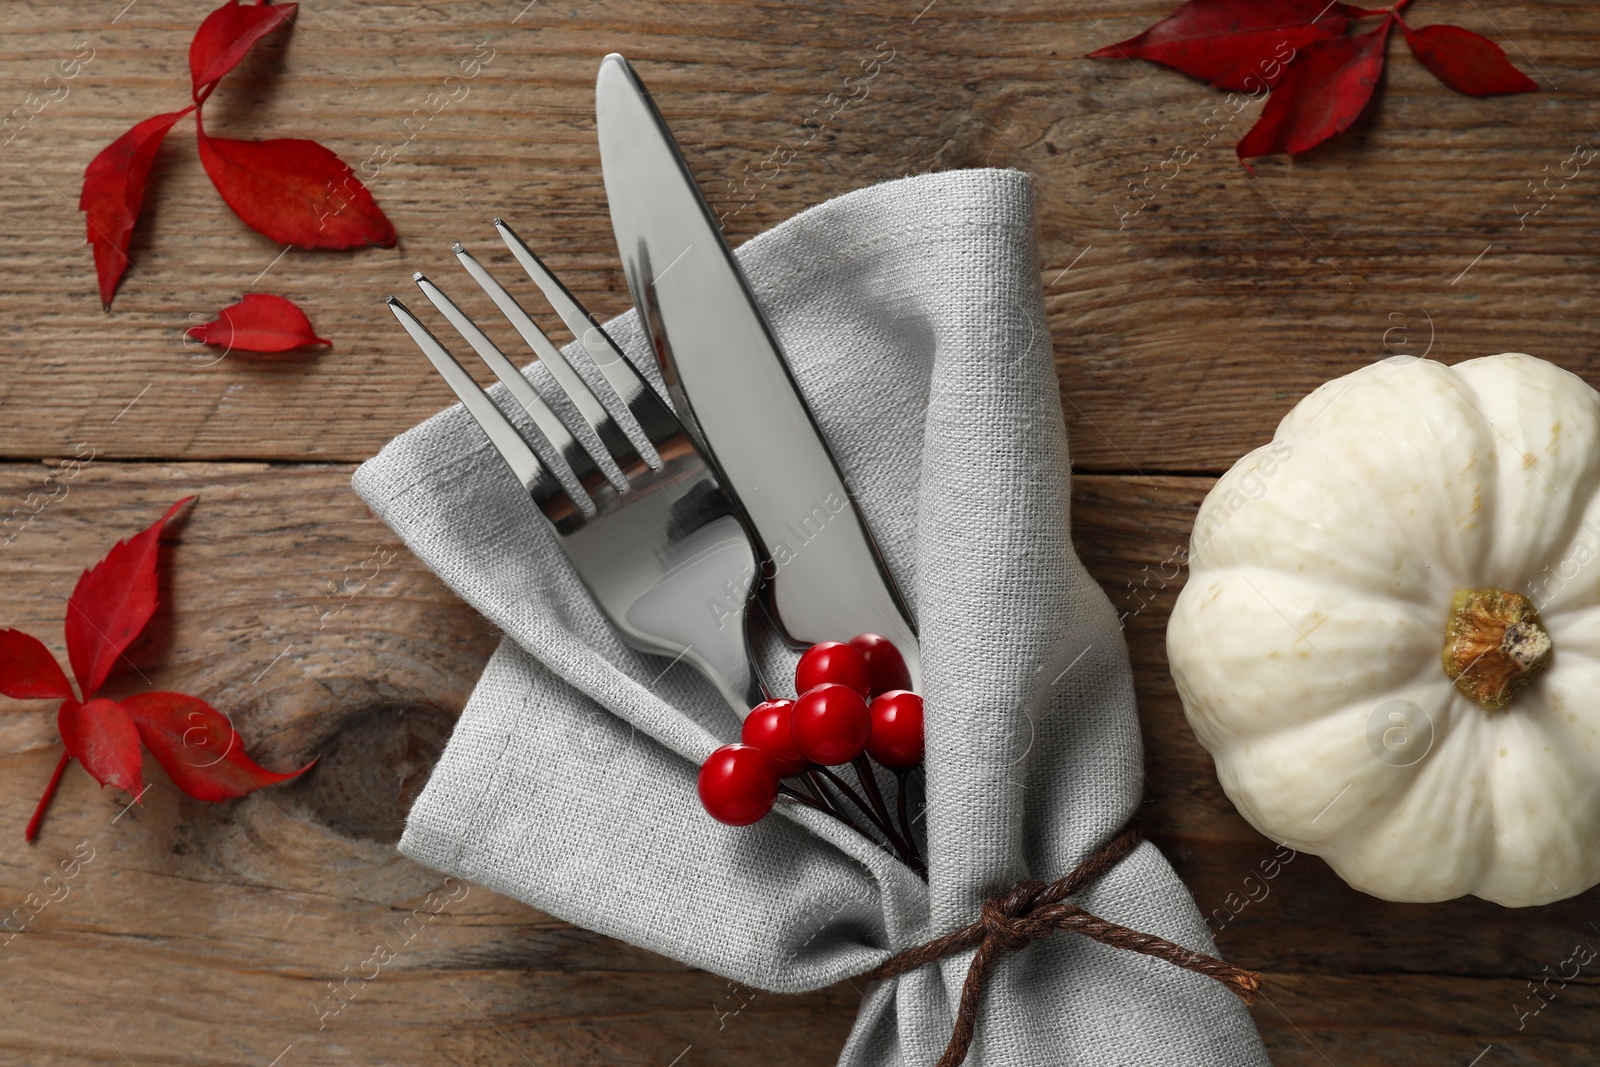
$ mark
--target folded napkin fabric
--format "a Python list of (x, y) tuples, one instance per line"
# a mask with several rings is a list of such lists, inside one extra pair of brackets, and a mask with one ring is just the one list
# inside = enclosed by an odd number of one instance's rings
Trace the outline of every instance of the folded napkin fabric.
[[(517, 898), (561, 918), (764, 990), (796, 992), (868, 972), (896, 952), (974, 921), (984, 900), (1028, 878), (1058, 879), (1122, 829), (1140, 798), (1143, 768), (1130, 667), (1114, 609), (1077, 559), (1070, 539), (1068, 453), (1037, 265), (1030, 179), (1019, 171), (971, 170), (911, 177), (850, 193), (802, 213), (743, 245), (737, 255), (921, 630), (927, 724), (926, 884), (887, 854), (825, 816), (788, 802), (751, 828), (720, 826), (698, 806), (697, 766), (718, 745), (737, 738), (738, 721), (713, 688), (685, 666), (627, 648), (590, 600), (547, 525), (463, 409), (454, 406), (397, 438), (355, 474), (356, 491), (423, 561), (504, 634), (426, 788), (415, 804), (399, 848), (418, 861)], [(1248, 1009), (1221, 985), (1161, 961), (1062, 932), (998, 961), (986, 984), (970, 1065), (1266, 1065)], [(848, 1065), (932, 1064), (946, 1046), (971, 951), (870, 987), (840, 1061)], [(1075, 900), (1092, 913), (1208, 954), (1216, 951), (1190, 895), (1155, 846), (1145, 842)], [(651, 351), (631, 311), (606, 328), (641, 366)], [(793, 653), (768, 648), (770, 678), (793, 664)], [(537, 363), (525, 373), (545, 395), (557, 395)]]

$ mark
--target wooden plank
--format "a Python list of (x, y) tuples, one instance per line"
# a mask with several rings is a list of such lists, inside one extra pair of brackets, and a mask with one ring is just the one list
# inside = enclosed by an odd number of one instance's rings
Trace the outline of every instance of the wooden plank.
[[(1211, 759), (1190, 732), (1166, 665), (1164, 628), (1184, 579), (1188, 531), (1211, 478), (1080, 476), (1074, 478), (1074, 541), (1081, 556), (1123, 617), (1138, 696), (1147, 772), (1145, 799), (1139, 818), (1149, 836), (1160, 844), (1188, 885), (1229, 958), (1269, 973), (1344, 974), (1422, 973), (1483, 977), (1535, 976), (1546, 962), (1558, 963), (1576, 939), (1590, 938), (1600, 948), (1600, 930), (1590, 926), (1598, 893), (1594, 890), (1545, 907), (1509, 910), (1474, 897), (1423, 906), (1385, 902), (1350, 889), (1317, 857), (1296, 855), (1285, 861), (1279, 847), (1247, 825), (1221, 791)], [(1273, 1023), (1258, 1013), (1264, 1027)]]
[[(369, 184), (403, 235), (397, 250), (289, 254), (233, 219), (204, 177), (185, 123), (162, 150), (129, 276), (110, 316), (100, 313), (75, 197), (87, 159), (136, 120), (185, 102), (187, 44), (200, 9), (172, 0), (87, 7), (14, 0), (0, 25), (0, 120), (38, 91), (54, 96), (0, 150), (0, 312), (10, 328), (0, 376), (0, 462), (0, 515), (42, 488), (40, 458), (95, 457), (0, 552), (2, 619), (60, 645), (61, 596), (107, 544), (191, 491), (201, 500), (175, 527), (164, 606), (134, 657), (157, 685), (203, 693), (234, 714), (254, 753), (274, 767), (321, 755), (305, 782), (224, 806), (181, 800), (158, 772), (141, 808), (71, 771), (39, 845), (0, 856), (0, 910), (67, 886), (0, 949), (14, 964), (0, 1061), (24, 1063), (531, 1062), (832, 1063), (859, 996), (848, 984), (800, 998), (760, 995), (565, 924), (474, 886), (409, 940), (400, 925), (445, 882), (396, 855), (391, 843), (497, 636), (405, 553), (347, 490), (348, 467), (450, 399), (378, 305), (416, 269), (441, 272), (451, 240), (483, 245), (489, 213), (507, 216), (601, 315), (629, 303), (612, 248), (592, 131), (592, 79), (599, 54), (617, 48), (638, 61), (735, 244), (824, 198), (902, 173), (986, 165), (1025, 167), (1037, 178), (1041, 275), (1074, 447), (1074, 540), (1126, 621), (1149, 767), (1142, 821), (1192, 888), (1230, 958), (1267, 971), (1269, 998), (1255, 1012), (1276, 1063), (1586, 1063), (1596, 994), (1587, 971), (1517, 1029), (1534, 979), (1592, 935), (1591, 893), (1545, 908), (1509, 911), (1475, 901), (1400, 907), (1355, 894), (1314, 857), (1297, 857), (1262, 879), (1275, 849), (1236, 815), (1186, 725), (1167, 676), (1162, 637), (1194, 508), (1219, 473), (1316, 384), (1389, 353), (1457, 360), (1504, 350), (1532, 351), (1598, 382), (1590, 173), (1570, 180), (1535, 217), (1530, 192), (1590, 137), (1599, 17), (1591, 5), (1513, 0), (1445, 16), (1497, 38), (1546, 91), (1530, 97), (1473, 101), (1442, 88), (1395, 44), (1377, 108), (1337, 146), (1241, 172), (1230, 148), (1255, 113), (1168, 70), (1081, 56), (1164, 15), (1168, 0), (838, 5), (469, 2), (375, 7), (334, 0), (305, 5), (292, 36), (263, 44), (207, 106), (208, 128), (225, 136), (315, 136), (355, 165), (393, 153)], [(248, 290), (284, 292), (303, 304), (336, 349), (302, 359), (225, 359), (183, 343), (182, 330)], [(59, 752), (48, 711), (0, 699), (0, 807), (19, 829)], [(329, 983), (362, 968), (380, 941), (400, 951), (334, 1015)], [(414, 109), (484, 47), (468, 92), (418, 125)], [(828, 103), (883, 45), (894, 57), (847, 108)], [(93, 855), (68, 882), (43, 882), (85, 840)], [(46, 80), (87, 43), (94, 56), (65, 82)], [(814, 113), (829, 116), (808, 144), (799, 125)]]
[[(198, 692), (233, 714), (256, 756), (274, 768), (322, 757), (306, 781), (221, 806), (184, 800), (153, 766), (142, 808), (71, 769), (38, 845), (0, 858), (0, 913), (55, 894), (0, 951), (17, 974), (0, 1060), (33, 1063), (121, 1062), (109, 1041), (131, 1059), (260, 1066), (293, 1045), (283, 1064), (437, 1060), (468, 1063), (668, 1062), (692, 1045), (683, 1063), (832, 1063), (859, 997), (849, 983), (802, 998), (759, 994), (561, 922), (473, 885), (428, 921), (406, 917), (462, 890), (394, 853), (400, 823), (497, 637), (402, 548), (347, 489), (346, 471), (324, 465), (119, 463), (92, 461), (0, 551), (8, 624), (38, 634), (61, 656), (61, 596), (112, 537), (140, 527), (180, 496), (198, 494), (163, 550), (169, 580), (153, 633), (132, 656), (152, 685)], [(1255, 1013), (1278, 1063), (1333, 1063), (1429, 1063), (1491, 1043), (1512, 1062), (1569, 1062), (1592, 1036), (1593, 982), (1575, 980), (1519, 1032), (1513, 1010), (1546, 964), (1555, 969), (1580, 940), (1597, 946), (1592, 893), (1545, 908), (1511, 911), (1473, 900), (1424, 907), (1386, 904), (1350, 890), (1313, 856), (1270, 865), (1276, 849), (1234, 813), (1186, 724), (1166, 674), (1161, 635), (1183, 575), (1166, 580), (1209, 478), (1078, 476), (1074, 485), (1074, 540), (1124, 619), (1138, 685), (1149, 775), (1141, 821), (1184, 876), (1230, 958), (1268, 973), (1268, 997)], [(47, 706), (0, 699), (0, 809), (17, 835), (59, 752)], [(44, 465), (0, 464), (0, 500), (20, 500), (43, 483)], [(93, 850), (71, 880), (43, 881), (79, 847)], [(344, 1004), (328, 985), (377, 970), (365, 985), (351, 978)], [(145, 684), (129, 671), (111, 691)], [(395, 959), (369, 964), (381, 944)]]
[[(1339, 978), (1288, 974), (1272, 976), (1270, 991), (1254, 1012), (1276, 1067), (1389, 1067), (1393, 1065), (1447, 1064), (1474, 1067), (1592, 1063), (1593, 1013), (1600, 1000), (1600, 990), (1592, 980), (1552, 986), (1540, 1012), (1520, 1017), (1536, 1003), (1524, 980), (1473, 980), (1428, 976), (1361, 975)], [(1558, 964), (1570, 949), (1565, 943), (1541, 963)]]
[[(1387, 351), (1455, 360), (1509, 349), (1535, 352), (1600, 381), (1592, 232), (1600, 216), (1582, 173), (1530, 220), (1528, 182), (1545, 180), (1588, 137), (1598, 93), (1587, 74), (1600, 26), (1590, 6), (1509, 1), (1459, 19), (1510, 41), (1513, 55), (1548, 91), (1516, 98), (1473, 100), (1445, 89), (1397, 46), (1378, 106), (1343, 142), (1295, 161), (1265, 160), (1251, 179), (1230, 152), (1253, 113), (1171, 71), (1081, 56), (1158, 18), (1167, 4), (1128, 2), (775, 6), (704, 0), (646, 9), (614, 0), (559, 5), (480, 0), (442, 8), (326, 2), (304, 7), (292, 37), (264, 48), (226, 81), (206, 110), (213, 131), (238, 136), (316, 136), (358, 166), (403, 236), (398, 250), (289, 254), (235, 220), (208, 185), (185, 122), (163, 148), (130, 275), (109, 318), (100, 312), (75, 198), (85, 162), (137, 119), (183, 103), (193, 6), (176, 0), (141, 0), (121, 16), (29, 0), (8, 4), (0, 60), (0, 100), (19, 104), (86, 41), (94, 59), (20, 130), (0, 162), (10, 202), (0, 219), (0, 311), (15, 329), (0, 395), (4, 457), (66, 456), (81, 439), (118, 458), (357, 460), (448, 401), (448, 393), (400, 335), (379, 302), (417, 270), (445, 271), (452, 240), (487, 245), (486, 215), (504, 213), (602, 315), (628, 306), (609, 231), (592, 132), (592, 78), (601, 51), (616, 48), (636, 58), (736, 243), (810, 204), (898, 173), (986, 165), (1025, 167), (1038, 179), (1041, 271), (1079, 468), (1096, 471), (1219, 471), (1263, 439), (1295, 398)], [(249, 289), (283, 292), (304, 304), (334, 351), (290, 360), (223, 360), (185, 343), (181, 331)], [(493, 52), (458, 99), (408, 130), (402, 123), (481, 47)], [(828, 102), (882, 45), (894, 54), (848, 108)], [(814, 141), (797, 132), (815, 109), (828, 119)], [(788, 164), (763, 163), (784, 147), (795, 152)]]
[[(322, 466), (93, 464), (88, 465), (1, 550), (7, 624), (40, 635), (65, 663), (60, 631), (64, 594), (113, 539), (148, 523), (176, 498), (198, 495), (165, 542), (162, 609), (108, 694), (154, 687), (199, 693), (230, 714), (261, 763), (286, 769), (319, 755), (321, 764), (302, 781), (225, 805), (184, 799), (152, 764), (142, 807), (71, 767), (37, 844), (0, 858), (0, 911), (21, 934), (0, 938), (0, 958), (14, 975), (0, 1062), (172, 1062), (260, 1067), (286, 1051), (282, 1064), (419, 1062), (512, 1063), (662, 1062), (693, 1044), (698, 1062), (745, 1063), (759, 1051), (774, 1064), (830, 1063), (848, 1031), (858, 997), (849, 984), (800, 998), (763, 995), (556, 920), (501, 896), (421, 868), (393, 851), (406, 813), (498, 636), (405, 551), (349, 490), (345, 471)], [(60, 752), (48, 705), (0, 698), (0, 805), (14, 843)], [(40, 465), (0, 465), (0, 500), (23, 499), (47, 474)]]

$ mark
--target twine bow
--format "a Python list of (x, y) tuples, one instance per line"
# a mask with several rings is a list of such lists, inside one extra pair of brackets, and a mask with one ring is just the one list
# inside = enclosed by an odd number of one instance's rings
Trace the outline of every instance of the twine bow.
[(984, 901), (977, 922), (895, 955), (864, 976), (872, 981), (893, 978), (950, 955), (977, 947), (962, 988), (955, 1028), (937, 1067), (957, 1067), (964, 1061), (973, 1040), (984, 980), (999, 956), (1019, 951), (1059, 930), (1070, 930), (1113, 947), (1149, 955), (1217, 980), (1249, 1004), (1258, 993), (1263, 982), (1260, 975), (1157, 937), (1105, 920), (1064, 901), (1110, 870), (1140, 842), (1139, 831), (1130, 826), (1063, 878), (1049, 884), (1035, 879), (1025, 880), (1011, 890)]

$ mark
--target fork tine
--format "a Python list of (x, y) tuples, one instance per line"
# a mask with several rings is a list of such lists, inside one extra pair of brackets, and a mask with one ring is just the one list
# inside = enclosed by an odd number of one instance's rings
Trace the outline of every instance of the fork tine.
[(448, 384), (503, 458), (520, 484), (563, 533), (580, 526), (585, 522), (583, 513), (505, 415), (449, 352), (401, 301), (390, 295), (385, 302), (402, 326)]
[[(608, 477), (596, 464), (523, 375), (474, 322), (426, 276), (419, 271), (412, 276), (420, 290), (444, 316), (527, 412), (552, 446), (568, 465), (586, 491), (593, 493), (601, 479)], [(626, 483), (617, 485), (618, 478), (611, 478), (618, 491), (626, 490)]]
[(587, 310), (509, 225), (496, 217), (492, 222), (509, 250), (540, 289), (548, 302), (561, 318), (567, 328), (600, 366), (622, 357), (621, 352)]
[(633, 364), (588, 311), (508, 224), (496, 217), (493, 222), (504, 243), (580, 343), (635, 418), (653, 446), (681, 431), (678, 419), (667, 409)]
[(567, 359), (513, 297), (459, 242), (452, 248), (460, 262), (545, 365), (616, 462), (624, 471), (641, 462), (635, 447), (611, 415), (573, 368)]

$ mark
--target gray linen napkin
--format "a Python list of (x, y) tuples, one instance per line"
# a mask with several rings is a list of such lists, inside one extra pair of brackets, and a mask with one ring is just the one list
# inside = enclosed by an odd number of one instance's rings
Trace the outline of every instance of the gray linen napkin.
[[(564, 919), (767, 991), (807, 991), (865, 972), (896, 951), (973, 921), (983, 900), (1027, 877), (1055, 880), (1122, 828), (1141, 796), (1142, 756), (1128, 658), (1113, 608), (1076, 558), (1069, 535), (1069, 461), (1036, 259), (1030, 179), (1020, 171), (972, 170), (912, 177), (853, 192), (802, 213), (745, 244), (737, 254), (921, 627), (927, 708), (926, 822), (930, 884), (828, 818), (789, 803), (752, 828), (722, 827), (701, 811), (694, 786), (698, 763), (739, 726), (713, 689), (685, 667), (626, 648), (589, 599), (542, 519), (461, 407), (452, 407), (399, 437), (355, 474), (355, 490), (422, 560), (505, 634), (409, 820), (399, 849), (421, 863), (486, 885)], [(1268, 1062), (1247, 1010), (1221, 985), (1157, 960), (1062, 932), (1002, 960), (989, 978), (970, 1064), (1256, 1065)], [(970, 952), (872, 988), (839, 1062), (852, 1065), (931, 1064), (944, 1048)], [(1092, 913), (1206, 952), (1216, 951), (1190, 895), (1153, 844), (1145, 843), (1079, 899)], [(607, 326), (630, 356), (650, 352), (631, 311)], [(551, 396), (543, 367), (527, 375)]]

